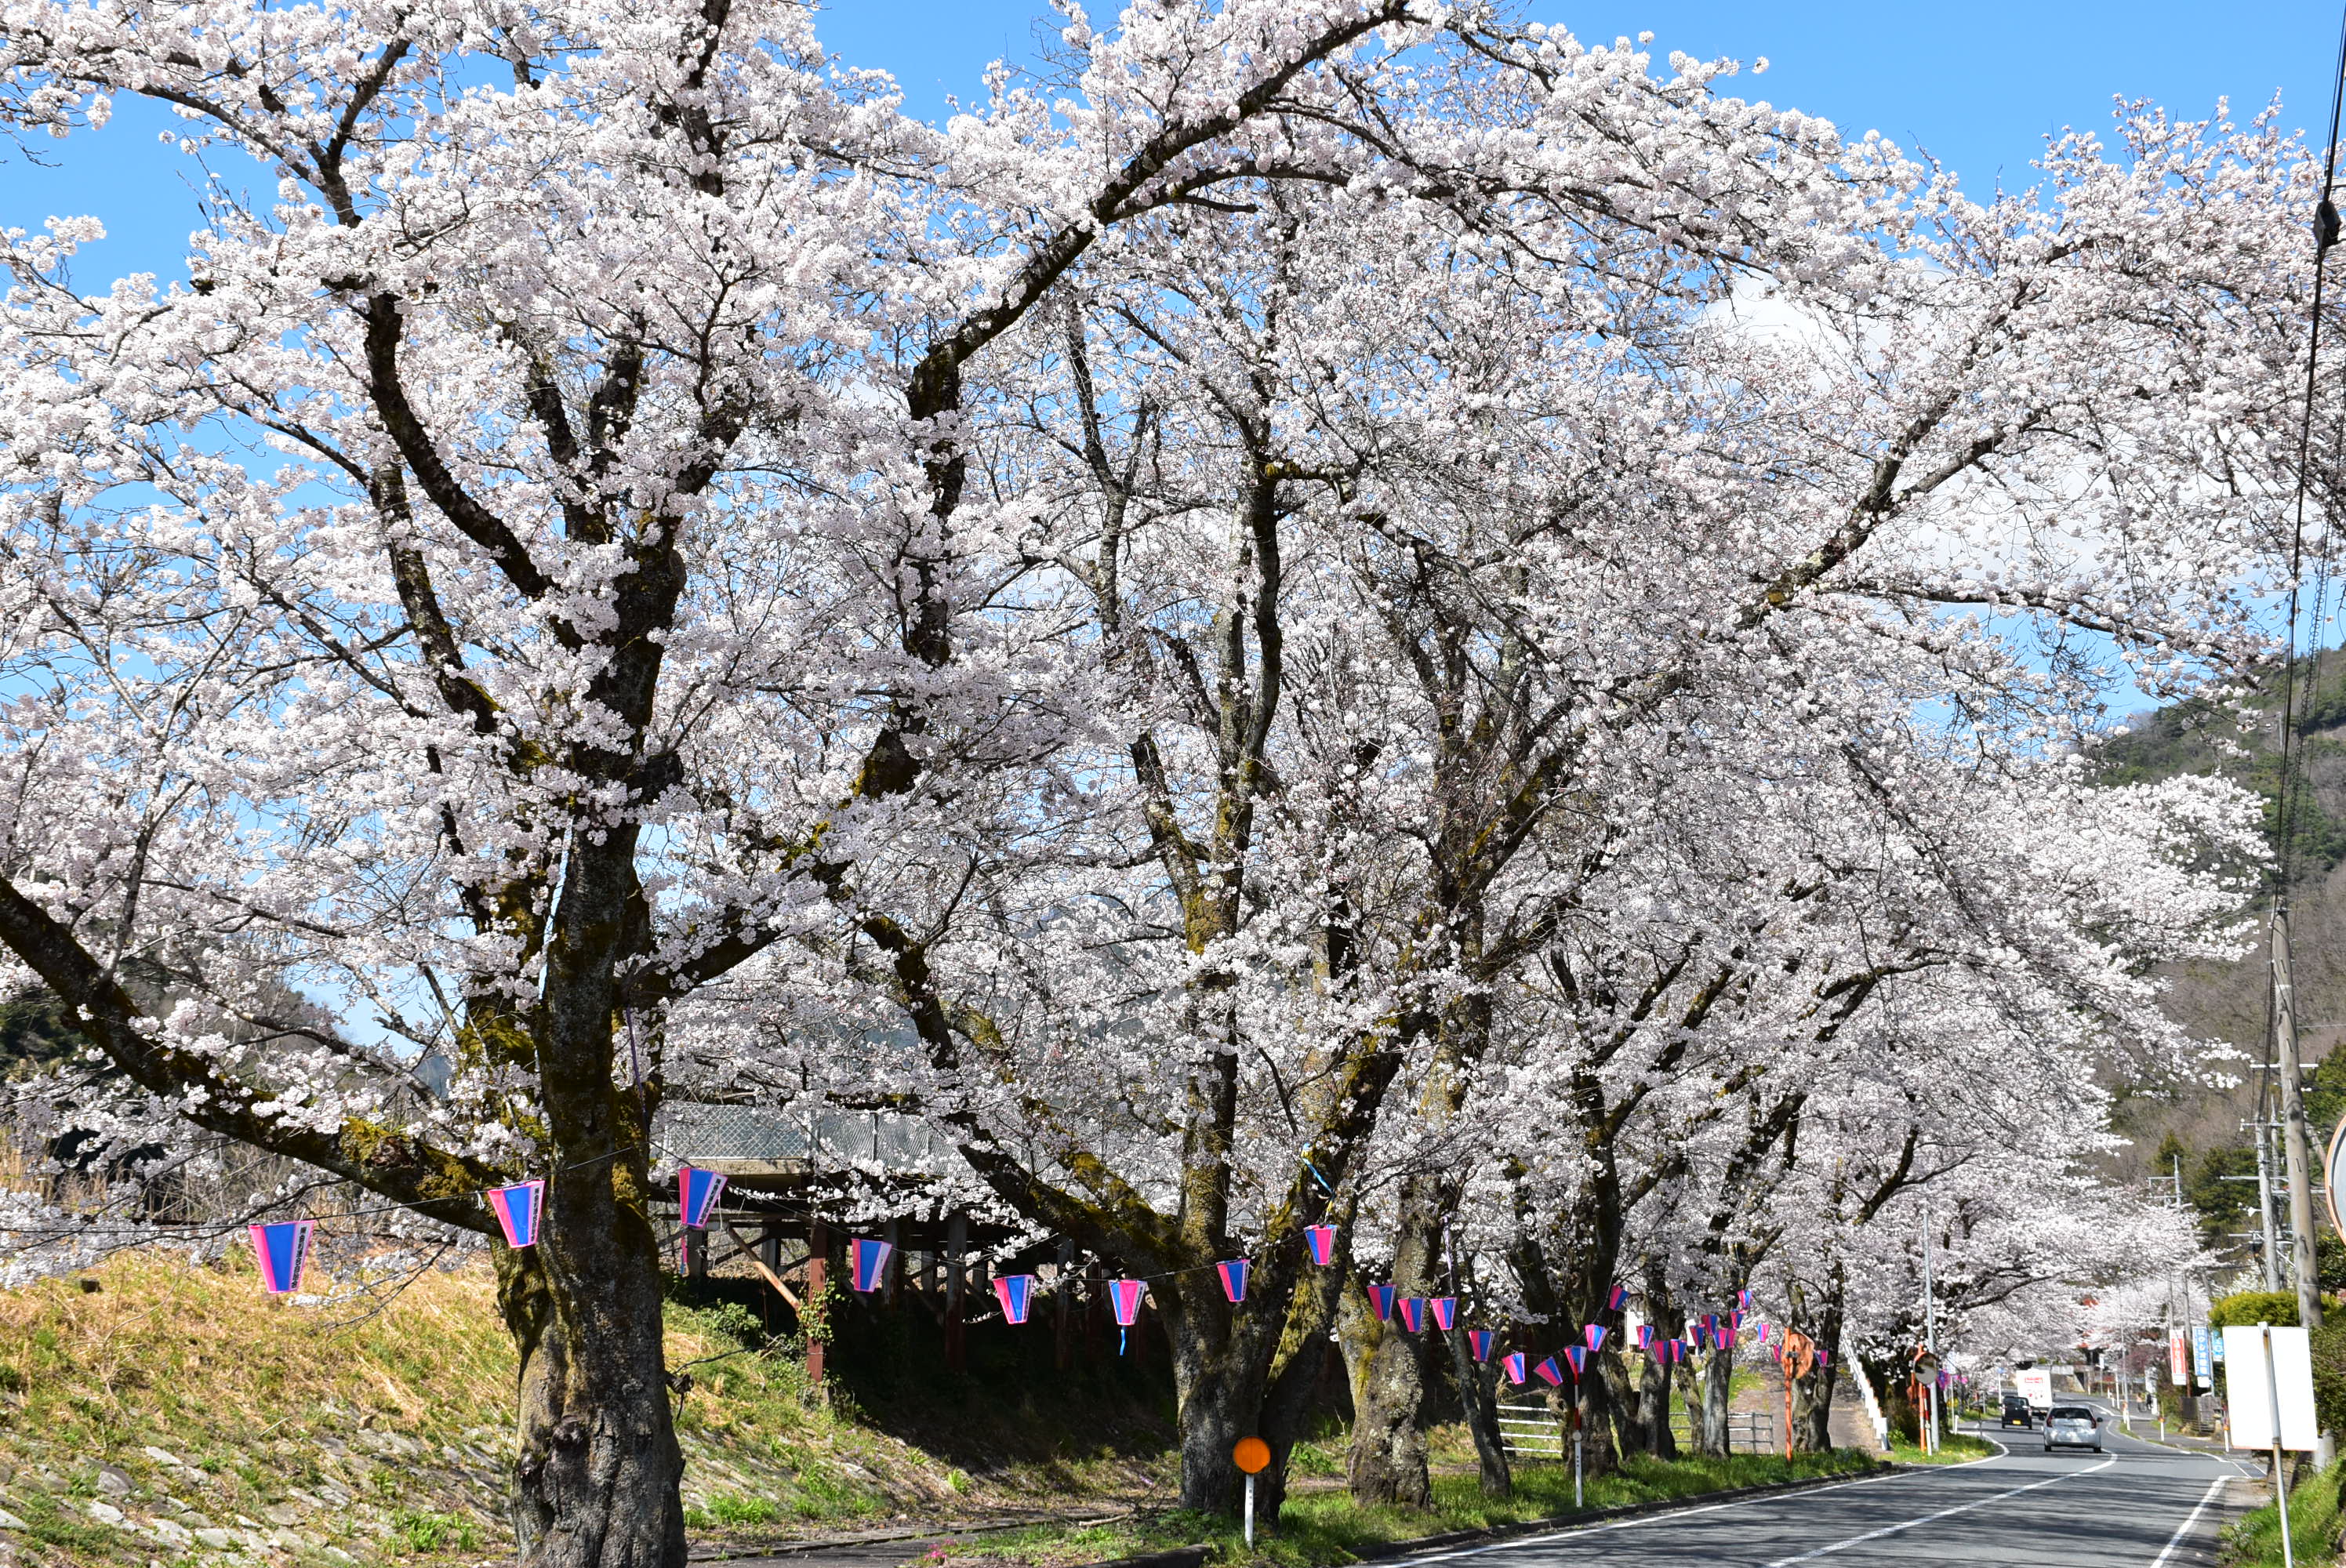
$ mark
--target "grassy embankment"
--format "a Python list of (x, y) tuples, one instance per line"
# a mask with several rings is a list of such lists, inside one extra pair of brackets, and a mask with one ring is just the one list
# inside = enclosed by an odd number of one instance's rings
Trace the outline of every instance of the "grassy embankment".
[[(2290, 1489), (2290, 1515), (2295, 1563), (2300, 1568), (2329, 1568), (2341, 1561), (2337, 1549), (2346, 1516), (2341, 1492), (2346, 1492), (2346, 1460), (2341, 1460), (2321, 1471), (2300, 1469)], [(2223, 1532), (2223, 1562), (2228, 1568), (2280, 1568), (2285, 1559), (2277, 1506), (2270, 1502), (2237, 1520)]]
[[(241, 1256), (209, 1268), (151, 1255), (119, 1258), (85, 1280), (54, 1280), (0, 1296), (0, 1568), (326, 1568), (497, 1560), (511, 1550), (503, 1509), (515, 1369), (484, 1267), (423, 1274), (402, 1290), (368, 1294), (348, 1281), (295, 1303), (267, 1299)], [(909, 1522), (963, 1521), (1130, 1504), (1133, 1516), (1103, 1525), (1049, 1525), (971, 1537), (946, 1558), (1056, 1564), (1208, 1540), (1226, 1561), (1243, 1557), (1234, 1527), (1166, 1510), (1174, 1473), (1168, 1412), (1137, 1392), (1130, 1362), (1054, 1378), (974, 1363), (971, 1380), (936, 1378), (925, 1355), (864, 1355), (872, 1368), (816, 1398), (791, 1343), (768, 1339), (740, 1306), (669, 1308), (668, 1365), (692, 1378), (677, 1408), (694, 1536), (751, 1542)], [(1297, 1451), (1298, 1491), (1260, 1553), (1280, 1563), (1339, 1563), (1371, 1545), (1429, 1533), (1554, 1516), (1571, 1505), (1568, 1470), (1526, 1466), (1509, 1502), (1485, 1502), (1470, 1472), (1441, 1474), (1432, 1513), (1355, 1510), (1333, 1481), (1341, 1466), (1339, 1436)], [(1846, 1455), (1642, 1464), (1590, 1483), (1591, 1508), (1868, 1466)], [(1463, 1469), (1472, 1455), (1456, 1431), (1437, 1433), (1437, 1459)], [(1048, 1340), (1016, 1341), (1048, 1367)]]

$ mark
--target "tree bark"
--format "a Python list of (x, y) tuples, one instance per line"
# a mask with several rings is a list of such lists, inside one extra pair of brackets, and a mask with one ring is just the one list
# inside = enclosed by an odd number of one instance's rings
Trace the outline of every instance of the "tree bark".
[(512, 1512), (521, 1568), (682, 1568), (687, 1550), (679, 1492), (683, 1460), (674, 1433), (663, 1352), (661, 1283), (658, 1243), (640, 1205), (616, 1202), (614, 1172), (606, 1165), (556, 1172), (547, 1184), (546, 1237), (536, 1248), (498, 1250), (499, 1304), (519, 1356), (518, 1456), (514, 1473)]
[[(1348, 1462), (1348, 1481), (1353, 1500), (1363, 1506), (1397, 1505), (1424, 1510), (1433, 1504), (1423, 1420), (1429, 1371), (1423, 1336), (1408, 1333), (1396, 1307), (1394, 1319), (1365, 1337), (1366, 1364), (1355, 1385), (1355, 1419)], [(1437, 1241), (1445, 1215), (1439, 1181), (1421, 1172), (1403, 1183), (1392, 1281), (1402, 1296), (1430, 1297), (1439, 1285)]]
[(1731, 1343), (1708, 1351), (1702, 1369), (1700, 1419), (1696, 1424), (1697, 1451), (1707, 1455), (1724, 1456), (1731, 1451), (1731, 1440), (1729, 1423), (1734, 1352)]
[(1487, 1364), (1478, 1366), (1473, 1359), (1463, 1328), (1443, 1335), (1449, 1344), (1454, 1375), (1458, 1387), (1467, 1425), (1476, 1446), (1480, 1490), (1486, 1498), (1502, 1499), (1512, 1496), (1512, 1474), (1497, 1419), (1494, 1372)]
[(1238, 1439), (1254, 1434), (1263, 1408), (1268, 1369), (1251, 1353), (1250, 1336), (1230, 1334), (1227, 1304), (1198, 1299), (1199, 1293), (1177, 1287), (1168, 1291), (1164, 1316), (1172, 1352), (1178, 1414), (1180, 1461), (1179, 1508), (1224, 1516), (1238, 1510), (1239, 1474), (1231, 1457)]

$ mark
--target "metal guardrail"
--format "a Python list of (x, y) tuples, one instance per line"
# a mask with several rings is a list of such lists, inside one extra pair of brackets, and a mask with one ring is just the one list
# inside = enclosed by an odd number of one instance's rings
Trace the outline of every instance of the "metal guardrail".
[(1565, 1428), (1545, 1403), (1501, 1404), (1496, 1407), (1502, 1444), (1510, 1458), (1525, 1457), (1562, 1460), (1566, 1454)]
[[(1776, 1417), (1770, 1411), (1729, 1411), (1727, 1418), (1728, 1451), (1770, 1452), (1780, 1451), (1780, 1441), (1776, 1431)], [(1673, 1410), (1670, 1418), (1672, 1434), (1683, 1444), (1691, 1449), (1695, 1442), (1696, 1424), (1692, 1412)]]

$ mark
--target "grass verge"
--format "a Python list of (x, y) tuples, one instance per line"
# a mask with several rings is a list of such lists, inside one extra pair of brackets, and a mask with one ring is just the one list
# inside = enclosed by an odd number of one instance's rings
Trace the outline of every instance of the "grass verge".
[(1902, 1439), (1893, 1438), (1891, 1458), (1897, 1462), (1903, 1463), (1952, 1465), (1995, 1456), (1996, 1447), (1984, 1440), (1969, 1434), (1954, 1433), (1945, 1436), (1942, 1449), (1935, 1452), (1926, 1452), (1918, 1446), (1907, 1443)]
[[(1213, 1548), (1209, 1561), (1229, 1563), (1256, 1562), (1305, 1568), (1358, 1561), (1368, 1549), (1434, 1534), (1555, 1518), (1573, 1513), (1573, 1480), (1568, 1466), (1533, 1463), (1516, 1468), (1515, 1496), (1499, 1502), (1483, 1497), (1474, 1475), (1437, 1475), (1431, 1511), (1359, 1507), (1342, 1492), (1290, 1496), (1273, 1529), (1260, 1529), (1250, 1554), (1237, 1522), (1178, 1511), (1137, 1513), (1133, 1519), (1076, 1528), (1041, 1526), (973, 1538), (913, 1561), (922, 1568), (1005, 1568), (1011, 1562), (1054, 1568), (1204, 1543)], [(1860, 1453), (1813, 1455), (1688, 1458), (1668, 1462), (1634, 1458), (1618, 1473), (1589, 1479), (1585, 1505), (1591, 1511), (1794, 1480), (1862, 1473), (1876, 1463)]]
[[(2340, 1562), (2335, 1551), (2341, 1523), (2341, 1488), (2346, 1488), (2346, 1459), (2318, 1471), (2308, 1469), (2298, 1472), (2290, 1488), (2290, 1515), (2294, 1560), (2299, 1568), (2326, 1568)], [(2278, 1508), (2270, 1502), (2233, 1522), (2223, 1532), (2223, 1562), (2227, 1568), (2280, 1568), (2284, 1559)]]

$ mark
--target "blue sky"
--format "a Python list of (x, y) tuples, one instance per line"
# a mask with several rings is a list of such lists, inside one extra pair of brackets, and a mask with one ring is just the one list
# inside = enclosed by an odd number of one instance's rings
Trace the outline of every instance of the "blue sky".
[[(2335, 0), (2255, 0), (2247, 5), (2163, 3), (2159, 0), (1994, 0), (1915, 5), (1867, 0), (1802, 0), (1769, 6), (1719, 0), (1536, 0), (1532, 15), (1594, 39), (1654, 31), (1654, 50), (1771, 61), (1766, 76), (1741, 79), (1744, 93), (1930, 149), (1963, 175), (1968, 188), (2025, 184), (2045, 133), (2063, 127), (2106, 127), (2113, 94), (2148, 97), (2184, 115), (2203, 116), (2224, 96), (2243, 114), (2282, 93), (2287, 124), (2310, 127), (2325, 121), (2338, 24)], [(32, 228), (52, 212), (93, 213), (106, 220), (111, 237), (76, 270), (85, 290), (131, 270), (176, 272), (198, 212), (183, 164), (154, 138), (167, 119), (140, 106), (126, 106), (106, 132), (41, 146), (52, 167), (39, 168), (12, 152), (0, 166), (0, 223)], [(1042, 0), (831, 0), (819, 25), (829, 46), (849, 62), (895, 72), (916, 113), (943, 114), (949, 94), (975, 97), (987, 62), (1031, 56)]]

